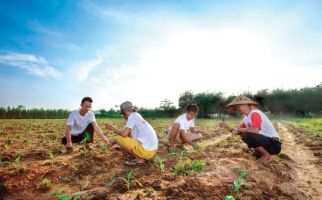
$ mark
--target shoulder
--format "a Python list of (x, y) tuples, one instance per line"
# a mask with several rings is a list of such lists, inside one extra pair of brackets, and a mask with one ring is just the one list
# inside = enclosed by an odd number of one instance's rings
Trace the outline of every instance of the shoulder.
[(76, 110), (74, 110), (70, 112), (69, 116), (73, 116), (71, 117), (77, 116), (77, 113), (80, 111)]

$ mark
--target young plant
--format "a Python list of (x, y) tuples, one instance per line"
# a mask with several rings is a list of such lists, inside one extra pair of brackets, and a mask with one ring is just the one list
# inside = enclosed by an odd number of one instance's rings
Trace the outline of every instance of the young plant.
[(102, 149), (106, 154), (109, 150), (109, 146), (107, 144), (103, 144)]
[(59, 189), (55, 191), (52, 193), (50, 193), (50, 195), (58, 198), (58, 199), (65, 200), (77, 200), (80, 195), (79, 193), (74, 194), (76, 195), (71, 195), (70, 192), (66, 195), (64, 194), (59, 194), (61, 193)]
[(133, 179), (133, 174), (136, 169), (135, 170), (131, 169), (130, 169), (124, 177), (120, 176), (112, 179), (112, 180), (109, 184), (109, 186), (115, 185), (113, 184), (118, 180), (120, 180), (125, 183), (125, 184), (127, 188), (127, 190), (131, 190), (130, 189), (132, 185), (133, 184), (137, 184), (142, 187), (142, 185), (139, 180), (135, 179)]
[(226, 195), (224, 198), (224, 200), (234, 200), (236, 199), (232, 196), (238, 194), (239, 190), (240, 192), (240, 187), (244, 185), (247, 186), (251, 184), (248, 183), (243, 181), (244, 178), (248, 176), (248, 172), (246, 171), (242, 171), (238, 177), (236, 181), (234, 181), (233, 190), (233, 195)]
[(160, 157), (158, 156), (156, 156), (156, 158), (157, 164), (160, 170), (160, 172), (163, 172), (164, 171), (164, 167), (165, 167), (164, 163)]
[(204, 171), (204, 167), (205, 163), (202, 161), (197, 161), (199, 160), (193, 161), (192, 161), (188, 158), (186, 159), (180, 159), (176, 165), (172, 167), (172, 172), (177, 173), (175, 174), (186, 176), (190, 175), (193, 171), (199, 172)]
[(245, 185), (248, 186), (246, 185), (250, 185), (242, 180), (249, 175), (248, 174), (246, 171), (243, 171), (238, 177), (236, 181), (234, 181), (234, 192), (237, 192), (235, 193), (239, 192), (241, 186)]
[(197, 161), (192, 161), (190, 162), (190, 166), (191, 170), (199, 172), (204, 171), (205, 162), (203, 161), (195, 160)]
[(45, 188), (49, 188), (51, 185), (51, 180), (50, 180), (46, 178), (44, 179), (37, 185), (37, 189)]
[(20, 166), (20, 160), (21, 156), (19, 154), (18, 158), (17, 156), (14, 162), (15, 163), (11, 163), (16, 167), (14, 168), (19, 168)]
[(55, 160), (53, 153), (51, 152), (48, 153), (50, 159), (50, 163), (53, 164), (54, 162), (54, 158)]
[(81, 153), (85, 156), (83, 157), (88, 157), (90, 152), (89, 147), (88, 149), (86, 145), (87, 143), (88, 139), (89, 141), (89, 137), (90, 137), (88, 132), (85, 132), (84, 134), (84, 138), (81, 142), (82, 145), (85, 145), (80, 148)]

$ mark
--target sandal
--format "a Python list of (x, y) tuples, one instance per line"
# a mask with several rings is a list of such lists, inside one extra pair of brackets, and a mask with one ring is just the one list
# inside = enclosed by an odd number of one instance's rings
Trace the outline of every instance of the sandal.
[(141, 163), (134, 161), (136, 160), (133, 160), (129, 161), (125, 161), (124, 164), (130, 167), (141, 166), (145, 164), (145, 162)]

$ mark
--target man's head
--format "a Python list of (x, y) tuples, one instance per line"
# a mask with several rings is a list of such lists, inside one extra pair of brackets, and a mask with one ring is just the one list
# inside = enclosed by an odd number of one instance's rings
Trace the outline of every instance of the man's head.
[(81, 111), (84, 113), (86, 113), (91, 110), (92, 106), (92, 103), (93, 101), (91, 97), (84, 97), (81, 102)]
[(199, 110), (198, 106), (195, 104), (190, 104), (188, 105), (187, 106), (186, 110), (187, 114), (186, 115), (188, 120), (192, 120), (197, 114)]
[(230, 111), (236, 111), (243, 115), (248, 115), (248, 114), (252, 109), (257, 108), (258, 108), (259, 105), (258, 104), (247, 97), (243, 95), (239, 95), (241, 96), (237, 96), (232, 102), (227, 105), (227, 109)]
[(127, 101), (125, 102), (123, 102), (120, 106), (121, 114), (123, 114), (125, 118), (126, 119), (127, 119), (130, 113), (135, 112), (135, 108), (132, 103), (133, 102)]

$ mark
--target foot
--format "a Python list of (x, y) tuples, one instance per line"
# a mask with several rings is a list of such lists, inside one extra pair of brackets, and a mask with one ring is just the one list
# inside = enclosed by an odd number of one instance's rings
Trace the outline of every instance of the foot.
[(272, 156), (270, 155), (262, 155), (256, 162), (264, 164), (266, 164), (270, 162), (271, 162), (272, 158)]
[(256, 150), (252, 152), (252, 155), (257, 158), (255, 159), (257, 160), (261, 158), (261, 154), (257, 151)]

